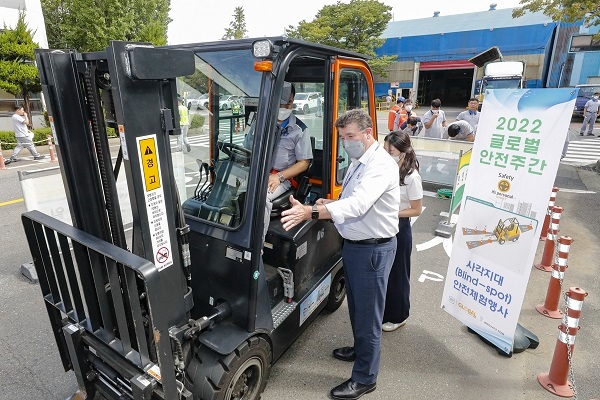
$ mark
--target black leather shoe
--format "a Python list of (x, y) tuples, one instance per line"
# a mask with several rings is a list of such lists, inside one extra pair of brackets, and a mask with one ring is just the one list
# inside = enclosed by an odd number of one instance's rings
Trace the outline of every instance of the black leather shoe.
[(356, 382), (351, 379), (348, 380), (332, 389), (330, 393), (333, 399), (357, 399), (367, 393), (374, 391), (376, 388), (376, 383), (368, 384), (369, 385), (361, 384)]
[(333, 350), (333, 357), (343, 361), (353, 362), (356, 358), (356, 354), (354, 348), (355, 347), (342, 347)]

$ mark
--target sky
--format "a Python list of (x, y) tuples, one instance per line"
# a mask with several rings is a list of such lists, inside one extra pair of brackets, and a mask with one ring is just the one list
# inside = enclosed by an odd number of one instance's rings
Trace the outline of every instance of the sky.
[[(219, 4), (210, 0), (171, 0), (170, 18), (173, 20), (168, 27), (168, 44), (181, 44), (220, 40), (233, 20), (234, 9), (239, 6), (243, 7), (249, 37), (277, 36), (284, 33), (284, 29), (290, 25), (297, 26), (299, 22), (303, 20), (310, 22), (323, 6), (336, 4), (338, 0), (306, 0), (283, 2), (268, 0), (225, 1)], [(441, 16), (488, 10), (491, 3), (497, 3), (497, 9), (511, 8), (519, 6), (519, 0), (429, 0), (405, 1), (379, 0), (386, 4), (392, 6), (393, 21), (432, 17), (434, 11), (439, 11)], [(349, 3), (349, 0), (342, 0), (343, 3)]]

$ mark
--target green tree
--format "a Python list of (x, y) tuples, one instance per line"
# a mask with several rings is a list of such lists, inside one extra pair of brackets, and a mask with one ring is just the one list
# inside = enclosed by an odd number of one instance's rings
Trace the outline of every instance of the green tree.
[(41, 0), (49, 46), (51, 48), (74, 49), (82, 52), (93, 51), (103, 51), (109, 44), (110, 40), (119, 40), (149, 42), (155, 45), (163, 45), (167, 43), (167, 28), (170, 21), (168, 14), (170, 6), (170, 0), (105, 0), (101, 1), (79, 0)]
[(225, 33), (221, 40), (247, 38), (247, 31), (246, 25), (244, 11), (243, 7), (236, 7), (234, 10), (233, 19), (230, 23), (229, 28), (225, 28)]
[(386, 67), (396, 60), (398, 56), (390, 56), (376, 57), (376, 49), (382, 46), (385, 41), (381, 36), (391, 18), (391, 7), (376, 0), (351, 0), (349, 4), (339, 1), (334, 5), (327, 5), (322, 8), (311, 22), (301, 21), (297, 27), (289, 26), (286, 30), (286, 34), (290, 37), (303, 39), (309, 41), (345, 49), (361, 53), (373, 58), (368, 61), (374, 72), (383, 76), (387, 76)]
[(523, 16), (526, 11), (535, 12), (543, 11), (544, 14), (550, 17), (555, 21), (574, 22), (584, 20), (584, 23), (589, 26), (595, 26), (600, 24), (600, 8), (596, 0), (521, 0), (520, 3), (522, 6), (514, 9), (512, 13), (513, 18), (517, 18)]
[(0, 33), (0, 88), (17, 97), (23, 97), (25, 110), (31, 118), (30, 107), (30, 93), (42, 91), (37, 69), (34, 64), (34, 49), (40, 46), (32, 40), (34, 32), (29, 29), (28, 25), (25, 21), (25, 11), (19, 11), (19, 16), (18, 21), (14, 29), (4, 24), (4, 31)]

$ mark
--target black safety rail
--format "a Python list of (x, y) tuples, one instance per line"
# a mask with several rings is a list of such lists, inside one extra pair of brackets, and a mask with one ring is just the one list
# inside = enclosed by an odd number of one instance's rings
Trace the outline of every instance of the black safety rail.
[[(73, 369), (80, 383), (86, 387), (104, 385), (103, 392), (110, 388), (115, 394), (115, 387), (128, 393), (127, 398), (140, 399), (150, 399), (152, 393), (168, 399), (177, 398), (177, 386), (167, 322), (168, 314), (160, 302), (168, 295), (161, 288), (158, 269), (153, 263), (114, 245), (37, 211), (31, 211), (22, 214), (22, 220), (55, 338), (65, 370)], [(94, 383), (90, 382), (89, 366), (79, 350), (84, 345), (89, 348), (98, 364), (93, 363), (98, 377)], [(153, 367), (156, 372), (156, 364), (161, 367), (158, 373), (149, 372), (162, 383), (162, 389), (144, 372)], [(132, 321), (134, 326), (128, 326), (127, 321)]]

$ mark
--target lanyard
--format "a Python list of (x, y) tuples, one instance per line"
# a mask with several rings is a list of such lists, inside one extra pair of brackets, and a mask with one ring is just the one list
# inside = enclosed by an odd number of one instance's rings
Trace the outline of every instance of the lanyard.
[(339, 199), (341, 199), (343, 195), (345, 189), (347, 185), (351, 180), (356, 172), (364, 165), (361, 163), (357, 160), (357, 161), (359, 165), (354, 168), (351, 173), (351, 174), (346, 175), (342, 185), (342, 191), (340, 194)]

